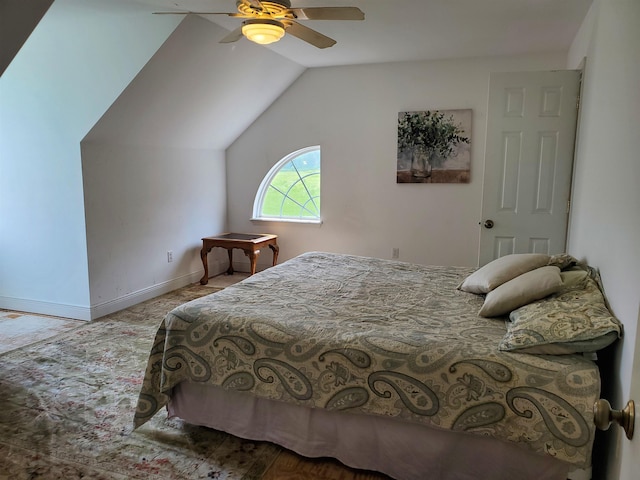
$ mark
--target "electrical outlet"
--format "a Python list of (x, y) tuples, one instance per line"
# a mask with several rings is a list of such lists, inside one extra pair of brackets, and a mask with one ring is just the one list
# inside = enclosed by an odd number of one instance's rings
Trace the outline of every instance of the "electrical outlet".
[(392, 259), (399, 259), (399, 249), (398, 247), (394, 247), (392, 251)]
[(171, 251), (167, 251), (167, 262), (169, 263), (173, 262), (173, 252)]

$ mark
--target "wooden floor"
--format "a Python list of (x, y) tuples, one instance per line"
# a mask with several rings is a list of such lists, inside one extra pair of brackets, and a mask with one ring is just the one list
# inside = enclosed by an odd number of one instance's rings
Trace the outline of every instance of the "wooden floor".
[(345, 466), (336, 460), (324, 458), (318, 459), (311, 459), (305, 458), (287, 450), (283, 450), (278, 456), (272, 465), (263, 476), (261, 480), (390, 480), (390, 477), (373, 472), (353, 469)]

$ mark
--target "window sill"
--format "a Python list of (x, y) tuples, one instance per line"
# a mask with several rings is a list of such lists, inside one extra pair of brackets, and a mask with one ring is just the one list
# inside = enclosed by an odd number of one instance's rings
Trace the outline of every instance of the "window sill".
[(261, 222), (284, 223), (307, 224), (318, 225), (323, 223), (321, 219), (305, 219), (283, 218), (251, 218), (251, 222)]

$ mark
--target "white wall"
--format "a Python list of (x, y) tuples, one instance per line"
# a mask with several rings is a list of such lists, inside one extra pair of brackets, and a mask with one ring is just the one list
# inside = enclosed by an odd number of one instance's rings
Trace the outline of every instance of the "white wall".
[[(226, 221), (225, 159), (222, 151), (171, 148), (164, 146), (157, 147), (83, 143), (83, 166), (91, 296), (92, 317), (96, 318), (197, 281), (203, 275), (199, 253), (202, 237), (224, 230)], [(222, 269), (212, 257), (210, 274), (219, 273)], [(172, 251), (173, 261), (168, 263), (167, 251)]]
[(0, 307), (89, 319), (89, 289), (80, 147), (80, 141), (178, 23), (176, 18), (153, 18), (148, 8), (121, 0), (106, 3), (94, 0), (56, 0), (0, 79)]
[[(199, 252), (202, 238), (225, 231), (227, 214), (225, 148), (276, 98), (304, 71), (303, 67), (251, 42), (242, 41), (232, 45), (218, 43), (228, 32), (219, 26), (197, 16), (189, 16), (182, 22), (82, 141), (82, 157), (91, 307), (92, 319), (199, 280), (203, 273)], [(226, 270), (226, 252), (215, 249), (209, 255), (210, 276)], [(173, 263), (167, 260), (167, 251), (172, 251)]]
[[(600, 269), (607, 296), (614, 314), (624, 323), (625, 333), (623, 341), (618, 343), (611, 376), (604, 377), (613, 407), (622, 408), (628, 399), (640, 393), (640, 365), (633, 376), (634, 355), (640, 364), (640, 352), (636, 346), (640, 313), (640, 154), (640, 21), (640, 2), (636, 0), (596, 0), (570, 51), (569, 65), (576, 65), (586, 56), (574, 190), (570, 232), (569, 251)], [(635, 478), (640, 467), (640, 439), (637, 431), (633, 442), (629, 442), (618, 427), (609, 430), (607, 451), (597, 456), (607, 458), (606, 470), (600, 478), (625, 480)]]
[[(85, 319), (96, 318), (199, 279), (202, 274), (198, 245), (203, 237), (226, 229), (225, 149), (305, 68), (251, 42), (223, 45), (218, 42), (228, 31), (197, 16), (152, 16), (152, 7), (123, 1), (59, 0), (53, 6), (2, 77), (2, 134), (0, 143), (2, 178), (0, 213), (2, 218), (0, 292), (0, 307)], [(211, 274), (224, 269), (215, 260), (223, 255), (215, 251), (210, 258)], [(256, 82), (260, 82), (260, 96), (255, 96)], [(173, 252), (173, 262), (167, 262), (167, 251)]]
[[(390, 259), (393, 246), (400, 249), (400, 260), (425, 264), (477, 266), (478, 256), (489, 74), (493, 71), (543, 70), (564, 68), (567, 56), (563, 54), (554, 54), (323, 68), (310, 69), (249, 128), (227, 151), (228, 228), (235, 231), (277, 233), (279, 238), (281, 260), (285, 260), (306, 251), (316, 250), (342, 252)], [(432, 109), (469, 109), (473, 109), (471, 182), (467, 184), (396, 184), (397, 114), (401, 111)], [(251, 222), (253, 201), (260, 182), (271, 166), (286, 154), (308, 145), (320, 145), (322, 150), (322, 226), (310, 225)], [(259, 258), (263, 266), (270, 262), (270, 254)]]

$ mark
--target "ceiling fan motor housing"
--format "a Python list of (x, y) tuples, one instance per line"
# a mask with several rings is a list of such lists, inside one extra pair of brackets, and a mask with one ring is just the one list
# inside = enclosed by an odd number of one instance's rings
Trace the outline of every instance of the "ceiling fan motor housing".
[(238, 0), (237, 5), (238, 11), (243, 14), (250, 15), (264, 15), (268, 17), (277, 17), (292, 16), (289, 11), (291, 4), (289, 0), (268, 0), (257, 2), (258, 6), (246, 0)]

